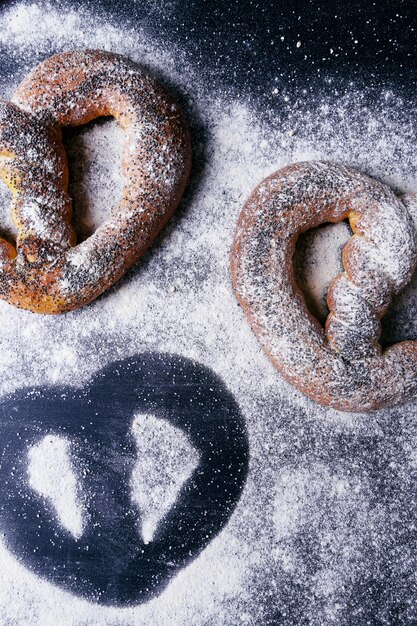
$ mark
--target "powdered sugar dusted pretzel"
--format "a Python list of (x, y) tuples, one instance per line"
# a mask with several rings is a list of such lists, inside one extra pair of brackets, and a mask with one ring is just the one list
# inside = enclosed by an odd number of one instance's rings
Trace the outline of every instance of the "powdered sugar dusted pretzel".
[[(189, 133), (183, 115), (166, 91), (154, 79), (132, 62), (118, 55), (100, 51), (76, 51), (56, 55), (42, 63), (23, 80), (11, 100), (26, 113), (20, 112), (35, 121), (44, 134), (50, 134), (60, 160), (55, 159), (48, 185), (42, 173), (45, 169), (42, 156), (37, 153), (36, 130), (29, 129), (27, 150), (36, 156), (31, 160), (26, 153), (21, 157), (26, 169), (15, 195), (15, 214), (23, 217), (16, 222), (19, 229), (17, 261), (12, 261), (13, 251), (8, 250), (7, 262), (0, 273), (0, 296), (21, 307), (44, 313), (56, 313), (70, 310), (90, 302), (115, 282), (149, 247), (178, 204), (189, 176), (191, 156)], [(125, 184), (121, 201), (113, 209), (109, 220), (98, 228), (90, 238), (76, 246), (70, 224), (71, 206), (67, 196), (67, 167), (60, 137), (60, 127), (84, 124), (100, 116), (113, 116), (125, 131), (125, 138), (122, 167)], [(20, 135), (20, 126), (10, 125), (9, 136)]]
[[(288, 381), (318, 402), (345, 411), (367, 411), (399, 402), (417, 392), (417, 342), (407, 341), (392, 346), (383, 353), (379, 344), (380, 322), (392, 298), (409, 280), (417, 262), (415, 229), (405, 205), (388, 187), (352, 169), (323, 162), (306, 162), (288, 166), (264, 180), (253, 192), (242, 211), (237, 226), (231, 258), (233, 283), (238, 298), (256, 335), (270, 359)], [(325, 222), (338, 222), (347, 218), (354, 233), (345, 246), (343, 252), (344, 272), (335, 278), (328, 290), (329, 315), (324, 329), (310, 313), (294, 277), (293, 256), (297, 239), (300, 234)]]

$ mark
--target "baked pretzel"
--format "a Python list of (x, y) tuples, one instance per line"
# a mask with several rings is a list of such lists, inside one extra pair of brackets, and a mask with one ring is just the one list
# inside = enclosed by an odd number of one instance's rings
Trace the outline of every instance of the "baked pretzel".
[[(273, 364), (289, 382), (316, 401), (342, 411), (368, 411), (403, 401), (417, 391), (417, 342), (407, 341), (396, 344), (383, 352), (379, 344), (380, 322), (393, 297), (409, 281), (417, 262), (415, 229), (405, 204), (386, 186), (352, 169), (323, 162), (305, 162), (288, 166), (265, 179), (253, 192), (244, 207), (238, 221), (231, 257), (232, 280), (237, 297), (245, 312), (253, 331)], [(327, 298), (329, 312), (324, 329), (308, 310), (302, 293), (296, 283), (293, 266), (293, 256), (298, 235), (325, 222), (339, 222), (347, 218), (354, 234), (344, 246), (342, 258), (344, 271), (334, 279), (329, 288)]]
[[(24, 79), (12, 98), (14, 105), (4, 105), (0, 138), (0, 155), (11, 159), (0, 171), (14, 194), (14, 214), (18, 231), (17, 254), (9, 244), (1, 243), (3, 264), (0, 270), (0, 296), (19, 307), (42, 313), (57, 313), (71, 310), (90, 302), (107, 289), (147, 250), (178, 204), (184, 190), (190, 170), (191, 153), (189, 132), (181, 111), (168, 94), (154, 79), (132, 62), (116, 54), (88, 50), (58, 54), (43, 62)], [(111, 217), (87, 240), (76, 246), (74, 232), (70, 225), (71, 203), (67, 193), (68, 176), (66, 159), (61, 139), (61, 127), (85, 124), (100, 116), (113, 116), (125, 131), (122, 171), (125, 183), (121, 200), (112, 210)]]
[(12, 211), (13, 220), (18, 230), (17, 249), (4, 239), (0, 239), (0, 297), (25, 308), (36, 308), (38, 302), (47, 302), (51, 288), (52, 272), (42, 272), (43, 265), (52, 266), (57, 255), (75, 243), (75, 234), (70, 224), (72, 208), (70, 199), (66, 192), (68, 177), (64, 148), (55, 131), (42, 124), (33, 116), (9, 102), (0, 102), (0, 175), (13, 194)]

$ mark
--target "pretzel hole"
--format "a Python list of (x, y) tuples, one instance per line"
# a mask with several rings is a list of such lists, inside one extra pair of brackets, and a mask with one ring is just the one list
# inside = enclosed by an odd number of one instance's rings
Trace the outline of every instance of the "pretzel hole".
[(112, 209), (121, 198), (123, 189), (122, 168), (122, 153), (123, 131), (114, 119), (101, 117), (82, 126), (63, 129), (63, 141), (67, 153), (69, 172), (69, 193), (73, 201), (73, 212), (72, 223), (77, 235), (77, 243), (82, 242), (92, 235), (100, 225), (109, 219)]
[(16, 247), (17, 229), (13, 221), (11, 208), (13, 199), (13, 195), (11, 191), (0, 176), (0, 237)]
[(326, 300), (329, 283), (343, 270), (342, 261), (342, 254), (343, 246), (352, 235), (352, 231), (349, 225), (349, 220), (338, 223), (325, 223), (300, 235), (297, 242), (293, 262), (295, 279), (304, 296), (307, 307), (312, 315), (324, 326), (329, 311)]
[(400, 293), (393, 299), (387, 312), (381, 320), (381, 330), (380, 343), (383, 349), (402, 341), (412, 341), (417, 339), (417, 318), (416, 314), (417, 306), (417, 271), (415, 271), (410, 281)]
[[(335, 224), (326, 223), (308, 231), (300, 236), (297, 242), (293, 260), (295, 279), (304, 296), (308, 310), (323, 326), (329, 312), (326, 299), (329, 285), (333, 278), (343, 270), (342, 261), (342, 251), (346, 242), (352, 235), (349, 220)], [(415, 272), (410, 282), (393, 301), (386, 314), (381, 318), (381, 334), (379, 342), (383, 350), (396, 343), (407, 340), (415, 340), (417, 336), (417, 318), (415, 314), (417, 307), (417, 272)]]

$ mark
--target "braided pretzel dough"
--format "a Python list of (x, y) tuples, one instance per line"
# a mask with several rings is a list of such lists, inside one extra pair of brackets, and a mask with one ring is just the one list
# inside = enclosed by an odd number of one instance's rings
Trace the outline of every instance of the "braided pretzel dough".
[[(415, 230), (406, 206), (388, 187), (352, 169), (323, 162), (306, 162), (288, 166), (263, 181), (253, 192), (243, 209), (238, 221), (231, 258), (232, 279), (237, 296), (260, 343), (274, 365), (291, 384), (320, 403), (344, 411), (367, 411), (400, 402), (417, 391), (417, 342), (409, 341), (396, 344), (382, 353), (378, 340), (380, 332), (380, 319), (386, 311), (392, 298), (409, 280), (417, 263)], [(354, 234), (345, 245), (342, 256), (344, 271), (332, 281), (328, 291), (329, 313), (324, 330), (308, 310), (302, 294), (295, 281), (292, 261), (297, 239), (300, 234), (325, 222), (338, 222), (348, 218)]]
[[(11, 174), (1, 174), (14, 193), (14, 213), (18, 229), (17, 254), (9, 244), (1, 243), (3, 264), (0, 268), (0, 296), (17, 306), (44, 313), (56, 313), (70, 310), (90, 302), (107, 289), (147, 250), (178, 204), (188, 179), (191, 157), (189, 133), (181, 111), (164, 89), (151, 77), (133, 63), (118, 55), (99, 51), (78, 51), (59, 54), (43, 62), (23, 80), (12, 99), (15, 105), (4, 105), (8, 122), (0, 128), (0, 155), (15, 157), (8, 169), (18, 160), (19, 168)], [(60, 137), (60, 127), (85, 124), (99, 116), (113, 116), (126, 132), (122, 168), (125, 184), (122, 198), (107, 222), (100, 226), (90, 238), (76, 246), (74, 234), (70, 225), (71, 205), (67, 192), (68, 177), (66, 160)], [(18, 184), (10, 183), (13, 177), (18, 179)]]
[(50, 288), (51, 274), (40, 274), (40, 263), (53, 263), (57, 253), (75, 243), (75, 234), (70, 224), (72, 210), (71, 201), (66, 192), (68, 181), (65, 151), (54, 130), (38, 123), (35, 117), (8, 102), (0, 102), (0, 175), (13, 194), (12, 212), (13, 220), (18, 229), (17, 243), (18, 253), (12, 245), (0, 238), (0, 297), (26, 308), (33, 308), (38, 300), (46, 299)]

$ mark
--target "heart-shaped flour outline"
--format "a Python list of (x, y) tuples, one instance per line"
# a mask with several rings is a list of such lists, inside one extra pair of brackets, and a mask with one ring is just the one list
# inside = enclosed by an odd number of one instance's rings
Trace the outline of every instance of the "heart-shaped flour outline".
[[(2, 445), (0, 453), (0, 526), (6, 547), (31, 571), (64, 589), (82, 597), (106, 605), (131, 605), (146, 601), (162, 590), (177, 572), (199, 554), (227, 522), (240, 496), (248, 470), (248, 442), (244, 420), (234, 399), (221, 380), (209, 369), (193, 361), (174, 355), (148, 353), (111, 364), (99, 372), (84, 388), (50, 387), (20, 390), (4, 399), (0, 411), (0, 429)], [(130, 498), (129, 481), (136, 458), (136, 448), (130, 426), (134, 415), (143, 411), (167, 420), (185, 433), (200, 455), (200, 462), (190, 478), (184, 485), (175, 504), (161, 522), (152, 542), (145, 544), (139, 535), (138, 514)], [(85, 473), (82, 480), (88, 503), (88, 523), (81, 538), (76, 539), (59, 523), (55, 512), (44, 498), (31, 489), (28, 479), (28, 450), (47, 434), (63, 436), (71, 441), (71, 457), (81, 459)]]

